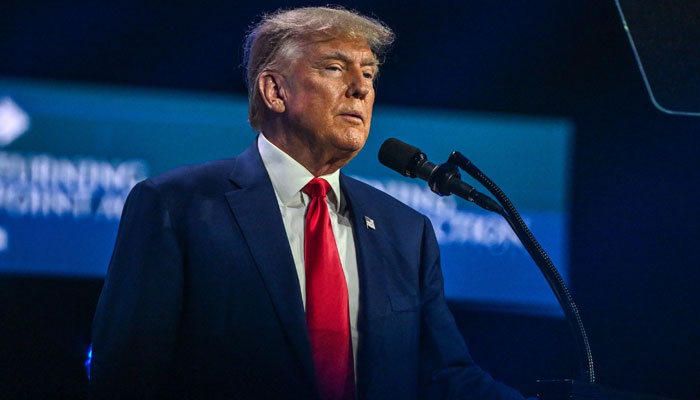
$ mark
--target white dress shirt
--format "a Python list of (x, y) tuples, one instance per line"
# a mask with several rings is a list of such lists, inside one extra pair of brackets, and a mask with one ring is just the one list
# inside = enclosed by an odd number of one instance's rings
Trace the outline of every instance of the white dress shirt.
[[(307, 169), (260, 134), (258, 138), (258, 149), (274, 189), (298, 276), (303, 304), (306, 308), (305, 262), (304, 257), (304, 228), (306, 211), (311, 199), (302, 189), (314, 176)], [(318, 177), (325, 179), (330, 185), (331, 189), (326, 198), (333, 231), (348, 289), (350, 328), (355, 369), (356, 370), (358, 336), (357, 323), (359, 296), (359, 283), (356, 253), (350, 216), (344, 196), (340, 189), (339, 170), (331, 174)]]

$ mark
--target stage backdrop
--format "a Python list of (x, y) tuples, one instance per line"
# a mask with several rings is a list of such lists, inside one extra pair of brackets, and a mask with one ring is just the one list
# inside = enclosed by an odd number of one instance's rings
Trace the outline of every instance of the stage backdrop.
[[(247, 101), (244, 97), (20, 80), (0, 79), (0, 274), (103, 277), (107, 269), (125, 197), (136, 182), (177, 166), (234, 156), (249, 146), (256, 136), (247, 123)], [(444, 162), (454, 149), (464, 153), (507, 193), (566, 280), (568, 270), (569, 172), (573, 126), (563, 119), (390, 107), (376, 104), (371, 133), (364, 150), (343, 171), (381, 189), (430, 217), (440, 243), (447, 298), (477, 306), (512, 312), (560, 315), (555, 299), (541, 275), (504, 220), (460, 199), (434, 195), (424, 182), (402, 177), (379, 164), (376, 154), (383, 141), (392, 136), (422, 149), (434, 163)]]

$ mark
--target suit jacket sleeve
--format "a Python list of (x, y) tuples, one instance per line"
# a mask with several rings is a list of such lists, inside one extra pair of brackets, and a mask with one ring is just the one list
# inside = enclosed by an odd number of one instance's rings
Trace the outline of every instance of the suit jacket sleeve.
[(448, 308), (444, 296), (444, 288), (437, 242), (431, 223), (425, 218), (421, 259), (420, 283), (421, 299), (420, 346), (420, 398), (430, 399), (524, 399), (519, 392), (495, 380), (487, 373), (478, 367), (471, 358), (461, 334), (457, 328), (454, 318)]
[(125, 205), (112, 258), (94, 319), (92, 335), (93, 356), (90, 368), (89, 392), (91, 398), (158, 398), (167, 395), (163, 392), (173, 359), (182, 298), (183, 276), (182, 255), (171, 223), (170, 212), (156, 185), (149, 179), (136, 185), (128, 197)]

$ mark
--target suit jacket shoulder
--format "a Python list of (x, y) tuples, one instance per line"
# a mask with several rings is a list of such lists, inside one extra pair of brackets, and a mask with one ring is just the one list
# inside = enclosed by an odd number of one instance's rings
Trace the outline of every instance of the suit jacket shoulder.
[(147, 180), (164, 192), (170, 193), (174, 195), (186, 197), (195, 193), (204, 194), (217, 189), (219, 193), (222, 191), (230, 189), (230, 186), (226, 185), (228, 176), (236, 163), (236, 158), (227, 158), (201, 164), (184, 166), (173, 169), (156, 176), (152, 177)]

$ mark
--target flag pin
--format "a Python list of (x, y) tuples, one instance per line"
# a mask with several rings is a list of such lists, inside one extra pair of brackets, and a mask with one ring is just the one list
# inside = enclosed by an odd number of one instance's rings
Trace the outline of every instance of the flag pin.
[(366, 223), (366, 227), (370, 229), (375, 230), (375, 225), (373, 219), (370, 218), (366, 216), (364, 218)]

